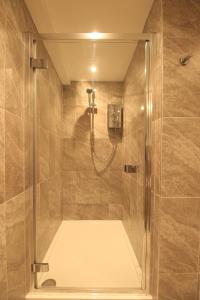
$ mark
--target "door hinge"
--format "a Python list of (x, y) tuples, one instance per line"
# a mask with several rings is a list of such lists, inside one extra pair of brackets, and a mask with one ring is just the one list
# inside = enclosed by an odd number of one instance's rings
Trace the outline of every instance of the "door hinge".
[(32, 69), (48, 69), (48, 60), (46, 59), (30, 58), (30, 65)]
[(33, 273), (42, 272), (48, 272), (49, 270), (49, 264), (47, 263), (34, 263), (31, 265), (31, 269)]

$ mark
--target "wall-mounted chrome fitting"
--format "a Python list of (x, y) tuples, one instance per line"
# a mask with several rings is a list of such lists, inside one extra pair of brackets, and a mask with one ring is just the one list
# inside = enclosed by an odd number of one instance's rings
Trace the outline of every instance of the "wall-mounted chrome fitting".
[(49, 272), (49, 264), (47, 263), (34, 263), (31, 265), (31, 269), (33, 273), (42, 272)]
[(127, 173), (137, 173), (138, 167), (139, 166), (133, 165), (124, 165), (124, 172)]
[(188, 64), (192, 56), (193, 55), (187, 54), (189, 55), (183, 56), (180, 58), (180, 64), (184, 66)]
[(32, 69), (48, 69), (48, 60), (44, 59), (40, 59), (32, 58), (31, 56), (30, 61), (30, 65)]

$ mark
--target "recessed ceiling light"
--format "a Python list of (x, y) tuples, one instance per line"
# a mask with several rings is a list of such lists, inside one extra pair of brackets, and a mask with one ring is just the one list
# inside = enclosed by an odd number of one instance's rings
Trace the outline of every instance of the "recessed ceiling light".
[(96, 73), (97, 70), (96, 65), (95, 67), (94, 65), (90, 67), (90, 71), (93, 73)]
[(93, 40), (94, 40), (102, 38), (103, 34), (104, 33), (96, 32), (92, 32), (88, 34), (88, 37)]

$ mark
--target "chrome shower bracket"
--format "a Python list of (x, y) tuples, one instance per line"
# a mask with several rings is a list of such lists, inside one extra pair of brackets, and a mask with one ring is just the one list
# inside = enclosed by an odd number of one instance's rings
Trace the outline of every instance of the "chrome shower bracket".
[(31, 266), (32, 273), (45, 272), (49, 272), (49, 264), (47, 263), (33, 263)]
[(48, 69), (48, 60), (44, 59), (40, 59), (34, 58), (31, 57), (30, 61), (30, 65), (32, 69)]

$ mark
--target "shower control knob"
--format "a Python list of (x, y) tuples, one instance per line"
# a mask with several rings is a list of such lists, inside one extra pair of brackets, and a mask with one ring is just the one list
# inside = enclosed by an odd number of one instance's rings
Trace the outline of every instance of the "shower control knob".
[(124, 172), (127, 173), (136, 173), (138, 169), (138, 166), (134, 165), (124, 165)]

